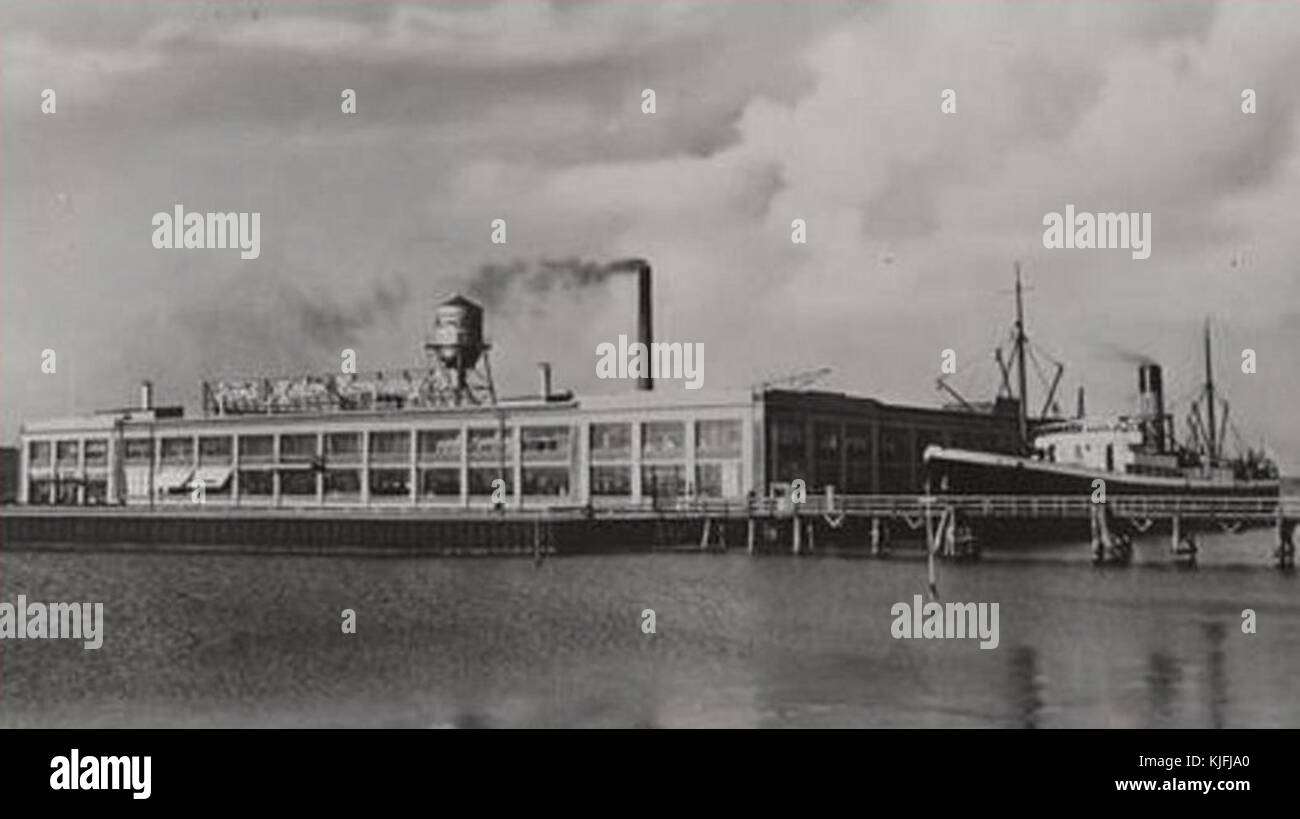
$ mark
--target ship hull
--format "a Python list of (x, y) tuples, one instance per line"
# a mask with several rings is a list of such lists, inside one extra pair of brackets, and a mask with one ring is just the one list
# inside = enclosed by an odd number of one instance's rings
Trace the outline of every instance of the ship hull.
[(1278, 480), (1226, 481), (1192, 477), (1178, 478), (1138, 475), (1092, 469), (1021, 457), (936, 447), (932, 447), (925, 452), (926, 469), (932, 491), (943, 494), (1014, 495), (1090, 495), (1097, 489), (1096, 480), (1104, 481), (1106, 496), (1257, 498), (1267, 499), (1279, 497), (1280, 484)]
[[(934, 493), (950, 495), (1075, 496), (1092, 498), (1103, 480), (1107, 501), (1125, 497), (1172, 498), (1223, 498), (1277, 500), (1280, 486), (1276, 480), (1230, 482), (1191, 478), (1164, 478), (1109, 472), (1003, 455), (932, 447), (925, 455), (928, 480)], [(1085, 540), (1091, 535), (1087, 518), (1031, 519), (977, 518), (968, 522), (984, 545)], [(1205, 519), (1189, 519), (1182, 522), (1184, 532), (1221, 530), (1226, 525), (1252, 527), (1258, 522)], [(1162, 535), (1172, 531), (1169, 519), (1149, 521), (1139, 534)]]

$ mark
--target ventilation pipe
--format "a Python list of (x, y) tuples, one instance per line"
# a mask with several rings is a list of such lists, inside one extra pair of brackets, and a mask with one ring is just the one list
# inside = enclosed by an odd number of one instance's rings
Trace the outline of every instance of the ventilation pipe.
[(539, 362), (537, 366), (539, 390), (539, 394), (542, 401), (548, 401), (552, 393), (551, 366), (549, 362)]

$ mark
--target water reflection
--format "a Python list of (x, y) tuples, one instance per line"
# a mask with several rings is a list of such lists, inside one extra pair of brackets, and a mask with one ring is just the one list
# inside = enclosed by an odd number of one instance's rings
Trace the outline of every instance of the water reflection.
[(1011, 673), (1010, 698), (1012, 705), (1017, 711), (1018, 727), (1029, 728), (1039, 728), (1039, 718), (1043, 705), (1041, 681), (1039, 675), (1037, 652), (1031, 647), (1019, 645), (1011, 649), (1009, 668)]
[(1212, 621), (1203, 624), (1203, 629), (1208, 646), (1207, 661), (1207, 702), (1211, 728), (1223, 728), (1226, 724), (1224, 711), (1228, 700), (1228, 690), (1224, 642), (1226, 629), (1222, 622)]
[(1149, 727), (1175, 727), (1174, 717), (1176, 712), (1177, 698), (1183, 677), (1183, 671), (1177, 659), (1161, 651), (1152, 651), (1148, 656), (1148, 665), (1145, 677), (1149, 702)]
[[(1300, 605), (1293, 580), (1265, 569), (1180, 572), (1141, 565), (1101, 572), (1082, 560), (988, 562), (943, 566), (944, 599), (1001, 603), (1001, 647), (985, 651), (975, 641), (893, 639), (890, 606), (925, 590), (923, 561), (658, 554), (549, 559), (537, 568), (528, 560), (361, 560), (0, 553), (0, 599), (97, 600), (105, 602), (105, 646), (87, 653), (63, 641), (0, 640), (0, 727), (93, 725), (526, 727), (841, 726), (1300, 726), (1293, 681), (1300, 677)], [(1242, 599), (1270, 611), (1270, 629), (1240, 640), (1224, 611), (1240, 610)], [(340, 634), (339, 610), (357, 610), (357, 635)], [(641, 632), (640, 611), (656, 609), (657, 634)]]

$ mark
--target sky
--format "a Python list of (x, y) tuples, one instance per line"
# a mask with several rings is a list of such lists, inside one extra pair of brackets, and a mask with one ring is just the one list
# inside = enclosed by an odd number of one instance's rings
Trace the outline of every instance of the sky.
[[(202, 378), (338, 371), (342, 349), (355, 349), (361, 370), (417, 366), (431, 303), (459, 290), (482, 298), (500, 393), (532, 390), (536, 361), (553, 361), (557, 384), (585, 393), (632, 388), (595, 378), (595, 345), (636, 331), (634, 280), (620, 276), (581, 287), (528, 281), (541, 260), (645, 257), (655, 266), (656, 340), (704, 343), (706, 388), (738, 387), (829, 364), (826, 388), (934, 406), (942, 350), (956, 351), (956, 386), (971, 399), (989, 399), (998, 386), (991, 352), (1011, 330), (1013, 263), (1022, 264), (1030, 339), (1066, 366), (1061, 406), (1071, 410), (1080, 384), (1094, 413), (1135, 409), (1138, 359), (1160, 361), (1181, 435), (1188, 399), (1202, 384), (1201, 327), (1212, 321), (1217, 386), (1232, 400), (1231, 421), (1249, 445), (1265, 442), (1288, 474), (1300, 474), (1300, 84), (1300, 3), (765, 2), (582, 0), (571, 2), (69, 2), (0, 5), (0, 437), (13, 442), (23, 421), (129, 403), (146, 377), (162, 402), (196, 405)], [(236, 250), (155, 250), (151, 217), (180, 203), (189, 211), (260, 212), (261, 256), (244, 261)], [(1043, 248), (1043, 217), (1070, 204), (1080, 211), (1152, 213), (1152, 254)], [(525, 271), (502, 289), (482, 274), (512, 264)], [(506, 219), (507, 243), (490, 242), (492, 219)], [(806, 220), (807, 244), (791, 243), (792, 219)], [(356, 91), (356, 114), (341, 112), (342, 89)], [(43, 89), (56, 91), (56, 113), (41, 112)], [(1244, 349), (1256, 351), (1257, 372), (1240, 371)], [(956, 113), (941, 112), (943, 90), (956, 91)], [(56, 373), (41, 372), (45, 349), (57, 352)], [(642, 90), (655, 90), (655, 113), (642, 112)], [(1246, 88), (1256, 92), (1256, 113), (1241, 111)], [(1031, 401), (1044, 394), (1031, 372)]]

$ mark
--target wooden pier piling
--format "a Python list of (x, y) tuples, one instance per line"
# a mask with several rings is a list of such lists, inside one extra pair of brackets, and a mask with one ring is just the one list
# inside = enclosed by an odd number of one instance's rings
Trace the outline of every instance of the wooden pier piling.
[(1295, 545), (1294, 541), (1296, 528), (1300, 528), (1300, 523), (1291, 524), (1279, 510), (1276, 527), (1276, 533), (1278, 545), (1275, 555), (1277, 559), (1277, 568), (1285, 570), (1292, 570), (1295, 566)]

